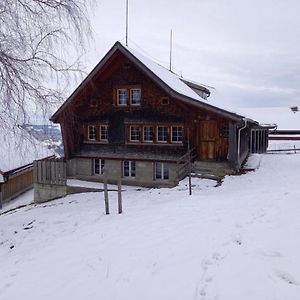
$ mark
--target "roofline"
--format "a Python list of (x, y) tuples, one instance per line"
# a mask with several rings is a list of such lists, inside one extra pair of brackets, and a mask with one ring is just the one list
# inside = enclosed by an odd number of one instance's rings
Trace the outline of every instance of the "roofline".
[(240, 121), (245, 117), (214, 106), (209, 104), (195, 99), (184, 95), (174, 90), (170, 87), (168, 85), (146, 66), (124, 46), (123, 46), (118, 40), (103, 58), (87, 76), (69, 97), (53, 115), (51, 116), (50, 121), (55, 123), (57, 120), (57, 118), (62, 111), (73, 99), (89, 81), (101, 68), (112, 56), (117, 49), (122, 53), (128, 58), (134, 61), (138, 66), (143, 71), (149, 76), (163, 89), (170, 95), (181, 100), (187, 104), (191, 104), (203, 109), (208, 109), (227, 118), (231, 119), (235, 121)]

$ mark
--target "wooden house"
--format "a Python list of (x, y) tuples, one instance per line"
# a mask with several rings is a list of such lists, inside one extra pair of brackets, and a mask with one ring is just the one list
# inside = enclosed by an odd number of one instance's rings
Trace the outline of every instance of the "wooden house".
[(29, 189), (32, 188), (33, 182), (33, 161), (36, 159), (40, 159), (49, 157), (53, 155), (53, 152), (49, 151), (46, 146), (43, 145), (32, 137), (24, 130), (18, 127), (16, 127), (13, 132), (0, 128), (0, 209), (2, 204), (7, 202)]
[(207, 87), (184, 79), (133, 50), (117, 42), (51, 118), (53, 122), (61, 125), (68, 176), (91, 180), (102, 180), (104, 170), (109, 181), (114, 182), (121, 177), (124, 183), (145, 186), (172, 186), (185, 176), (187, 170), (179, 172), (180, 167), (187, 157), (192, 157), (194, 165), (201, 169), (201, 162), (219, 165), (228, 170), (238, 170), (250, 151), (252, 141), (251, 130), (255, 129), (259, 135), (255, 151), (264, 152), (267, 146), (267, 130), (254, 121), (236, 113), (211, 105), (207, 99), (211, 93)]

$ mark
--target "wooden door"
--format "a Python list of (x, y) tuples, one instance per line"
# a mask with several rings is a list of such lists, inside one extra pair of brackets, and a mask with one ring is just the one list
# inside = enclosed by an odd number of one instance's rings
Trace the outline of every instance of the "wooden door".
[(217, 160), (218, 158), (218, 148), (219, 132), (218, 125), (217, 121), (213, 120), (208, 120), (210, 121), (201, 121), (199, 125), (198, 135), (199, 137), (199, 158), (202, 160)]

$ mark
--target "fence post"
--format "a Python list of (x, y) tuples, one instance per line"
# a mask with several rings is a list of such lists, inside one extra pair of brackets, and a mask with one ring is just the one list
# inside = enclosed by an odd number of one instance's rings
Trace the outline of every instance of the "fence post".
[(122, 197), (121, 182), (121, 177), (118, 181), (118, 213), (121, 214), (122, 212)]
[(107, 175), (106, 169), (105, 171), (105, 167), (104, 170), (104, 194), (105, 210), (107, 216), (109, 213), (109, 206), (108, 191)]

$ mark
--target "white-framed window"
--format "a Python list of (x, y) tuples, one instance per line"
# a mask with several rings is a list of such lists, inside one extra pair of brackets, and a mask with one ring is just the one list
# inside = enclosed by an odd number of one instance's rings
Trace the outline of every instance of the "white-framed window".
[(157, 129), (157, 142), (163, 143), (167, 143), (168, 141), (168, 127), (166, 126), (158, 126)]
[(104, 174), (105, 160), (101, 159), (94, 159), (93, 162), (93, 171), (94, 175), (102, 175)]
[(159, 162), (156, 162), (155, 165), (155, 179), (162, 180), (168, 180), (169, 178), (169, 168), (168, 164)]
[(174, 143), (182, 143), (183, 139), (183, 127), (181, 126), (172, 126), (171, 131), (172, 129), (171, 140)]
[(136, 162), (134, 161), (123, 161), (123, 176), (126, 177), (135, 177), (136, 175)]
[(133, 142), (140, 142), (141, 138), (141, 128), (138, 126), (130, 126), (130, 141)]
[(141, 89), (137, 88), (133, 89), (130, 89), (130, 104), (133, 106), (139, 106), (141, 103)]
[(120, 88), (122, 89), (117, 89), (117, 104), (120, 106), (125, 106), (127, 105), (128, 97), (128, 90), (125, 88)]
[(144, 126), (143, 129), (143, 141), (146, 142), (153, 142), (154, 138), (154, 127), (152, 126)]
[(108, 140), (108, 125), (100, 125), (100, 141), (102, 141), (107, 142)]
[(93, 125), (89, 125), (88, 128), (88, 140), (96, 140), (96, 126)]

